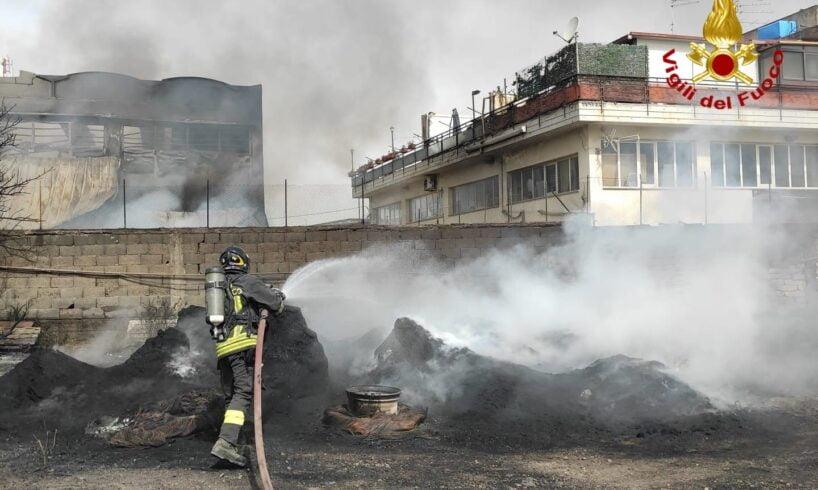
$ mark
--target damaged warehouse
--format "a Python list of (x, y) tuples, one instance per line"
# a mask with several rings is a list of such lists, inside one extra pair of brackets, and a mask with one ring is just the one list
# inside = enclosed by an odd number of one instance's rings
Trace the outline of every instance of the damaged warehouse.
[[(15, 136), (0, 145), (0, 214), (18, 208), (27, 218), (0, 230), (0, 487), (37, 488), (812, 488), (818, 479), (818, 222), (813, 211), (818, 170), (816, 79), (818, 5), (793, 13), (785, 0), (753, 31), (739, 1), (683, 2), (692, 14), (673, 18), (674, 27), (704, 36), (620, 31), (626, 19), (634, 28), (657, 28), (658, 6), (626, 0), (616, 4), (520, 1), (523, 8), (502, 9), (482, 0), (403, 9), (373, 0), (304, 2), (248, 0), (241, 5), (200, 2), (46, 2), (30, 8), (42, 24), (26, 60), (37, 73), (77, 73), (61, 76), (5, 71), (0, 86)], [(291, 177), (299, 169), (323, 190), (335, 179), (360, 200), (358, 220), (292, 227), (286, 200), (264, 190), (264, 173)], [(421, 104), (454, 104), (464, 85), (534, 60), (543, 49), (551, 53), (490, 93), (482, 112), (473, 88), (470, 106), (457, 105), (449, 119), (426, 111), (421, 132), (404, 145), (394, 142)], [(554, 35), (542, 23), (579, 9), (588, 14)], [(316, 209), (344, 212), (328, 191), (309, 196)], [(495, 22), (482, 39), (471, 15), (487, 12)], [(283, 226), (277, 225), (271, 200), (284, 205)], [(23, 190), (6, 192), (1, 183), (18, 180)], [(389, 152), (356, 170), (356, 161)], [(54, 51), (52, 37), (69, 47)]]
[(266, 226), (264, 191), (257, 178), (263, 173), (261, 86), (239, 87), (204, 78), (184, 77), (155, 81), (139, 80), (123, 74), (87, 72), (62, 76), (40, 75), (23, 71), (18, 77), (0, 78), (0, 97), (20, 121), (16, 129), (16, 146), (4, 156), (4, 161), (20, 170), (26, 178), (43, 174), (25, 195), (17, 196), (8, 204), (13, 210), (36, 221), (25, 226), (37, 228), (91, 228), (203, 226), (207, 222), (213, 225)]

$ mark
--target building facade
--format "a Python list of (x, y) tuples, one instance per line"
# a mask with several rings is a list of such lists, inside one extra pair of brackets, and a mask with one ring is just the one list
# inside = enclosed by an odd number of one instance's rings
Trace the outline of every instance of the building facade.
[[(818, 208), (818, 37), (813, 26), (818, 25), (818, 6), (799, 12), (796, 30), (782, 39), (751, 32), (759, 56), (745, 58), (740, 68), (750, 83), (712, 80), (691, 82), (702, 69), (686, 56), (693, 43), (705, 43), (696, 37), (633, 32), (608, 45), (574, 44), (516, 75), (517, 100), (386, 161), (364, 167), (352, 177), (353, 196), (370, 199), (371, 221), (378, 224), (503, 223), (560, 221), (573, 214), (587, 214), (598, 226), (679, 223), (744, 223), (762, 219), (793, 220), (809, 219)], [(771, 68), (778, 76), (769, 81)]]

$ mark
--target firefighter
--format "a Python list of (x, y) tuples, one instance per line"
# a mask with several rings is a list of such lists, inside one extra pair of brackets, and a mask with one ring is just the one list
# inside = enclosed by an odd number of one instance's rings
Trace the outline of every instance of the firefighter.
[(226, 409), (219, 437), (210, 453), (220, 459), (241, 467), (246, 466), (247, 460), (239, 451), (238, 440), (247, 412), (252, 400), (253, 368), (257, 338), (256, 333), (261, 310), (266, 309), (271, 314), (277, 315), (283, 311), (285, 295), (279, 290), (269, 287), (257, 278), (248, 274), (249, 266), (249, 257), (240, 247), (231, 246), (220, 255), (220, 264), (226, 276), (225, 315), (223, 334), (216, 343), (216, 352), (222, 387), (226, 402)]

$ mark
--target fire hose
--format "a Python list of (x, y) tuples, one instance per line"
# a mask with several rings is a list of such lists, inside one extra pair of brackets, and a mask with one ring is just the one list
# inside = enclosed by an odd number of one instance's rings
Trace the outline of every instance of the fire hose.
[(258, 325), (257, 342), (255, 350), (254, 373), (253, 411), (254, 415), (254, 425), (255, 445), (258, 470), (261, 480), (263, 490), (273, 490), (273, 488), (267, 465), (263, 435), (262, 418), (262, 374), (263, 360), (264, 338), (268, 313), (267, 309), (262, 309), (260, 313), (260, 320)]

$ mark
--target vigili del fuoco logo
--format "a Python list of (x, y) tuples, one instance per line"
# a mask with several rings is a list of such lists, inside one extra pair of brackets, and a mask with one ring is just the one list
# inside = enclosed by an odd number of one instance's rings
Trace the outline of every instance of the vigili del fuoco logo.
[[(714, 0), (713, 8), (704, 25), (703, 37), (714, 49), (709, 49), (706, 43), (690, 43), (691, 50), (686, 57), (703, 70), (693, 76), (690, 84), (678, 75), (678, 64), (674, 59), (677, 50), (672, 49), (665, 54), (663, 59), (667, 65), (666, 71), (669, 75), (666, 80), (668, 85), (675, 89), (690, 101), (696, 100), (697, 92), (696, 85), (708, 79), (722, 82), (734, 80), (743, 85), (753, 85), (753, 78), (741, 69), (759, 59), (754, 43), (736, 44), (741, 40), (743, 31), (734, 0)], [(747, 105), (748, 101), (761, 99), (774, 85), (781, 71), (784, 55), (781, 50), (776, 50), (773, 57), (773, 64), (763, 81), (755, 89), (737, 93), (737, 103), (740, 107)], [(714, 95), (698, 98), (698, 103), (703, 107), (724, 110), (732, 109), (737, 105), (732, 96), (719, 97)]]

